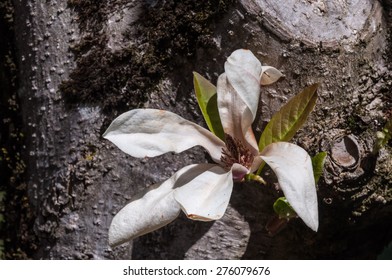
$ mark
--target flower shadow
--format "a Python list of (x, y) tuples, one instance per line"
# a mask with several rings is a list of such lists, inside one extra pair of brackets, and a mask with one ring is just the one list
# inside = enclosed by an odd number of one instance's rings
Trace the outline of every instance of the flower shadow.
[(248, 183), (237, 184), (233, 191), (231, 202), (231, 206), (236, 209), (248, 224), (250, 230), (250, 234), (246, 250), (240, 259), (264, 259), (271, 245), (272, 241), (271, 237), (266, 229), (267, 222), (274, 216), (272, 205), (277, 197), (276, 192), (270, 185), (266, 186), (251, 182), (246, 182)]
[(132, 252), (132, 259), (166, 260), (186, 259), (186, 255), (190, 248), (196, 244), (198, 240), (202, 238), (207, 233), (214, 223), (215, 222), (197, 222), (187, 219), (185, 215), (182, 212), (177, 219), (168, 225), (158, 230), (134, 240)]

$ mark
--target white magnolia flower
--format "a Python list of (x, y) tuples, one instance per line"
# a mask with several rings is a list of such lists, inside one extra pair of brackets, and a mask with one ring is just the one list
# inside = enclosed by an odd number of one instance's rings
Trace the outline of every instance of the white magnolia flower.
[(216, 164), (195, 164), (184, 167), (167, 180), (154, 186), (141, 198), (130, 202), (114, 217), (109, 230), (109, 244), (115, 246), (157, 229), (173, 221), (179, 214), (181, 210), (191, 219), (205, 221), (217, 220), (223, 216), (228, 205), (233, 186), (233, 181), (241, 181), (245, 175), (256, 171), (263, 159), (277, 174), (280, 186), (292, 207), (308, 226), (316, 231), (318, 227), (317, 200), (310, 156), (303, 149), (293, 144), (283, 142), (270, 144), (260, 153), (251, 126), (255, 118), (260, 94), (260, 86), (272, 83), (281, 77), (281, 73), (273, 67), (263, 67), (257, 58), (249, 50), (237, 50), (230, 55), (225, 64), (225, 72), (219, 78), (217, 84), (217, 95), (218, 109), (225, 136), (225, 142), (208, 130), (171, 112), (153, 109), (137, 109), (124, 113), (114, 120), (103, 136), (129, 155), (142, 158), (158, 156), (168, 152), (179, 153), (197, 145), (204, 147)]

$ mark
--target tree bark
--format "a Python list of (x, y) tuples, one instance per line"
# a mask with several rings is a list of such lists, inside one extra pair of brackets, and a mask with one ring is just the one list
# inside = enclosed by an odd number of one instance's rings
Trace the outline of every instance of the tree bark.
[[(12, 0), (13, 14), (14, 55), (17, 68), (17, 89), (25, 147), (22, 151), (26, 168), (19, 193), (7, 188), (7, 209), (16, 215), (6, 215), (6, 253), (8, 258), (59, 259), (356, 259), (374, 259), (392, 240), (391, 205), (392, 161), (392, 147), (390, 142), (379, 151), (373, 150), (377, 131), (381, 130), (392, 113), (391, 108), (390, 1), (362, 1), (234, 0), (184, 1), (149, 1), (133, 0), (78, 1), (74, 0), (26, 1)], [(144, 107), (166, 109), (204, 126), (193, 92), (192, 71), (197, 71), (215, 83), (227, 56), (237, 48), (249, 48), (264, 64), (273, 66), (284, 72), (285, 78), (276, 84), (262, 89), (259, 117), (254, 129), (259, 135), (268, 120), (287, 100), (309, 84), (320, 82), (319, 98), (314, 112), (293, 141), (313, 155), (321, 151), (328, 152), (324, 173), (318, 185), (320, 228), (315, 234), (299, 220), (293, 220), (273, 236), (265, 227), (273, 217), (272, 203), (280, 194), (275, 190), (272, 176), (267, 187), (251, 183), (236, 183), (228, 210), (221, 220), (208, 223), (190, 221), (183, 215), (168, 226), (116, 248), (109, 248), (107, 240), (108, 228), (113, 217), (129, 200), (151, 184), (164, 180), (184, 165), (209, 161), (204, 150), (195, 148), (178, 155), (169, 154), (155, 158), (136, 159), (126, 155), (101, 137), (110, 122), (121, 113), (134, 108)], [(18, 203), (24, 197), (26, 202)]]

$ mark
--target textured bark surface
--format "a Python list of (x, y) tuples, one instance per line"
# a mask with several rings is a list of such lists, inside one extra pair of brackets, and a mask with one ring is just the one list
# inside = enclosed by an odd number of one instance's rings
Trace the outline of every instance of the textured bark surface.
[[(17, 83), (15, 87), (9, 86), (3, 96), (11, 96), (16, 89), (25, 147), (19, 142), (25, 168), (14, 180), (0, 181), (7, 194), (5, 244), (7, 258), (84, 259), (318, 259), (375, 258), (392, 239), (392, 174), (392, 148), (390, 142), (376, 154), (373, 148), (376, 134), (391, 116), (391, 92), (390, 1), (301, 1), (297, 0), (271, 1), (266, 0), (154, 1), (129, 0), (81, 1), (71, 0), (27, 1), (3, 1), (12, 8), (13, 19), (9, 33), (13, 35)], [(272, 176), (268, 187), (250, 183), (236, 184), (228, 210), (221, 220), (209, 223), (191, 221), (182, 216), (170, 225), (114, 249), (107, 245), (107, 232), (112, 218), (129, 200), (151, 184), (164, 180), (180, 168), (191, 163), (207, 162), (208, 158), (202, 149), (195, 148), (178, 155), (169, 154), (155, 158), (137, 159), (129, 157), (101, 137), (111, 120), (124, 111), (139, 107), (158, 108), (172, 111), (204, 126), (193, 92), (192, 71), (197, 71), (215, 83), (227, 56), (237, 48), (249, 48), (263, 63), (280, 69), (286, 76), (283, 80), (262, 90), (259, 117), (254, 129), (258, 134), (274, 112), (292, 96), (309, 84), (320, 82), (318, 105), (305, 126), (293, 140), (313, 155), (320, 151), (328, 151), (325, 173), (318, 186), (320, 221), (319, 233), (314, 233), (299, 220), (293, 220), (276, 235), (270, 236), (264, 227), (273, 216), (272, 203), (280, 195), (274, 188), (275, 181)], [(8, 127), (1, 130), (1, 145), (6, 144)]]

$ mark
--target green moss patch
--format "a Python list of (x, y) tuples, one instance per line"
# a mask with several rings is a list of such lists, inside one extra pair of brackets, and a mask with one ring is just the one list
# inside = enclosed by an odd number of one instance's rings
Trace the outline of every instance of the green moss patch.
[(140, 106), (144, 102), (148, 100), (147, 92), (156, 85), (166, 72), (174, 68), (176, 59), (183, 57), (190, 57), (194, 55), (197, 47), (203, 46), (208, 47), (212, 42), (211, 36), (213, 23), (221, 18), (233, 0), (187, 1), (148, 1), (153, 3), (143, 5), (138, 21), (132, 24), (133, 31), (124, 31), (123, 38), (130, 41), (137, 39), (137, 44), (127, 46), (126, 42), (121, 50), (114, 51), (107, 48), (109, 34), (105, 34), (104, 28), (109, 16), (118, 9), (125, 8), (128, 1), (120, 0), (112, 0), (100, 1), (98, 5), (93, 0), (85, 1), (68, 0), (68, 4), (75, 11), (82, 37), (80, 41), (72, 47), (77, 64), (76, 68), (70, 75), (69, 80), (63, 83), (60, 88), (71, 103), (90, 103), (100, 105), (104, 110), (109, 111), (116, 109), (120, 111)]

